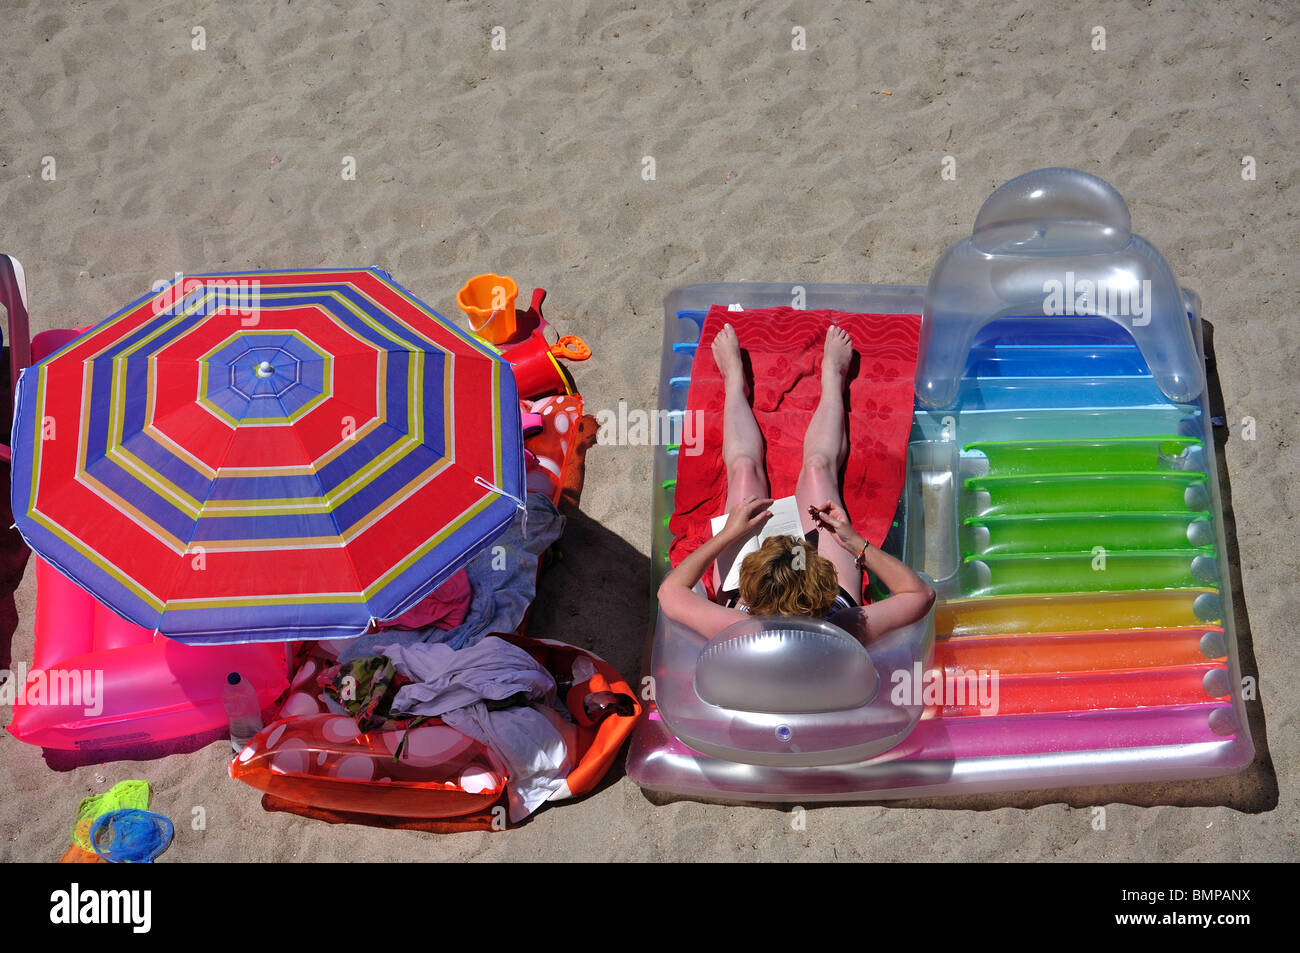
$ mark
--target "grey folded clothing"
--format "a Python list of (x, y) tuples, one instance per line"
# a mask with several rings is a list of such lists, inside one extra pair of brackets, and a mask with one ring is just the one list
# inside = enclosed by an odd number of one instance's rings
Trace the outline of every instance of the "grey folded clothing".
[[(565, 707), (558, 700), (554, 678), (523, 649), (491, 635), (460, 651), (441, 643), (377, 645), (376, 652), (391, 659), (395, 670), (412, 681), (397, 692), (390, 709), (396, 714), (440, 717), (446, 724), (492, 748), (503, 759), (509, 771), (507, 794), (510, 820), (518, 823), (563, 786), (576, 761), (576, 730)], [(517, 697), (528, 702), (503, 708), (492, 704)]]

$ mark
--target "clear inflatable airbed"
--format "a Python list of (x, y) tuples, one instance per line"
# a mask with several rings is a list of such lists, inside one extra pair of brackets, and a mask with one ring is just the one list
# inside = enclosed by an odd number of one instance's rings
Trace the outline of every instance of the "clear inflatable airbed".
[[(746, 620), (708, 640), (658, 613), (652, 656), (653, 700), (632, 738), (627, 772), (645, 790), (703, 799), (793, 802), (867, 800), (1210, 777), (1237, 772), (1252, 761), (1225, 559), (1224, 521), (1208, 412), (1199, 300), (1180, 286), (1158, 250), (1131, 232), (1127, 205), (1103, 180), (1074, 170), (1048, 169), (1023, 175), (998, 189), (982, 207), (971, 236), (942, 255), (927, 288), (789, 283), (694, 285), (668, 294), (659, 390), (662, 413), (685, 413), (696, 342), (709, 307), (771, 308), (801, 299), (805, 308), (923, 317), (905, 485), (886, 547), (933, 582), (938, 598), (929, 618), (865, 646), (827, 622), (775, 617)], [(660, 446), (655, 459), (654, 583), (667, 573), (678, 447)], [(903, 671), (924, 685), (922, 692), (893, 692)]]

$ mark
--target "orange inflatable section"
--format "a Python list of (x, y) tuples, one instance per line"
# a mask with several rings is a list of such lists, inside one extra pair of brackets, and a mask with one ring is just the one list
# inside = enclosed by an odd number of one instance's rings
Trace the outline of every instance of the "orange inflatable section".
[[(1215, 626), (1197, 626), (1188, 628), (1002, 636), (981, 636), (945, 639), (936, 642), (934, 665), (949, 670), (975, 669), (996, 670), (1006, 675), (1088, 672), (1203, 664), (1211, 657), (1222, 657), (1222, 628)], [(1215, 656), (1206, 656), (1202, 645), (1214, 646)]]
[[(326, 819), (355, 821), (360, 818), (440, 819), (480, 815), (479, 829), (493, 828), (491, 807), (504, 801), (508, 772), (494, 751), (434, 718), (414, 729), (391, 728), (363, 733), (352, 718), (327, 712), (316, 687), (316, 676), (332, 661), (317, 644), (309, 644), (277, 721), (265, 727), (230, 765), (230, 776), (270, 795), (269, 807)], [(577, 765), (566, 779), (567, 792), (555, 801), (589, 792), (605, 775), (641, 714), (639, 703), (631, 715), (612, 714), (593, 725), (582, 709), (582, 699), (591, 691), (609, 691), (637, 697), (618, 672), (600, 658), (575, 647), (510, 633), (499, 633), (495, 636), (521, 647), (559, 680), (569, 673), (579, 655), (590, 662), (596, 673), (588, 682), (575, 684), (565, 697), (576, 726)]]
[(576, 657), (584, 656), (594, 664), (599, 682), (591, 686), (575, 685), (569, 694), (570, 698), (580, 697), (587, 690), (605, 690), (627, 695), (635, 701), (635, 710), (629, 717), (612, 714), (592, 728), (579, 706), (571, 703), (569, 707), (579, 725), (579, 744), (582, 754), (577, 766), (566, 779), (571, 796), (577, 796), (592, 790), (608, 770), (642, 713), (642, 707), (634, 690), (612, 666), (597, 656), (563, 643), (539, 640), (516, 634), (499, 634), (500, 638), (510, 641), (527, 651), (544, 667), (553, 673), (571, 671)]
[(230, 776), (277, 798), (330, 810), (413, 818), (442, 818), (474, 813), (490, 807), (504, 792), (507, 771), (495, 754), (482, 744), (442, 724), (428, 724), (406, 731), (360, 732), (352, 717), (327, 714), (286, 717), (264, 728), (230, 765)]

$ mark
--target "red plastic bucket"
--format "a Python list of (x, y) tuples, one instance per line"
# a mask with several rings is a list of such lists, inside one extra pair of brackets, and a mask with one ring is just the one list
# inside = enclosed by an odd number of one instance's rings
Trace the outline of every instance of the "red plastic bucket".
[(522, 342), (504, 351), (502, 356), (512, 365), (520, 399), (534, 399), (555, 394), (570, 394), (574, 392), (568, 375), (559, 363), (558, 356), (573, 360), (586, 360), (591, 352), (580, 338), (573, 336), (562, 337), (555, 345), (549, 344), (539, 326)]

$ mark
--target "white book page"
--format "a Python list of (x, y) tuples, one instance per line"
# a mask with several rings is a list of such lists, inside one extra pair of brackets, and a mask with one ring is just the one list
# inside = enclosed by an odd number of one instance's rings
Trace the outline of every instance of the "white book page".
[[(718, 592), (730, 592), (738, 589), (740, 566), (746, 556), (758, 550), (764, 540), (774, 536), (787, 535), (802, 539), (804, 535), (797, 503), (793, 495), (773, 501), (769, 508), (773, 515), (763, 526), (727, 546), (717, 559), (717, 572), (723, 580)], [(729, 515), (725, 513), (711, 520), (711, 532), (716, 536), (726, 524)]]

